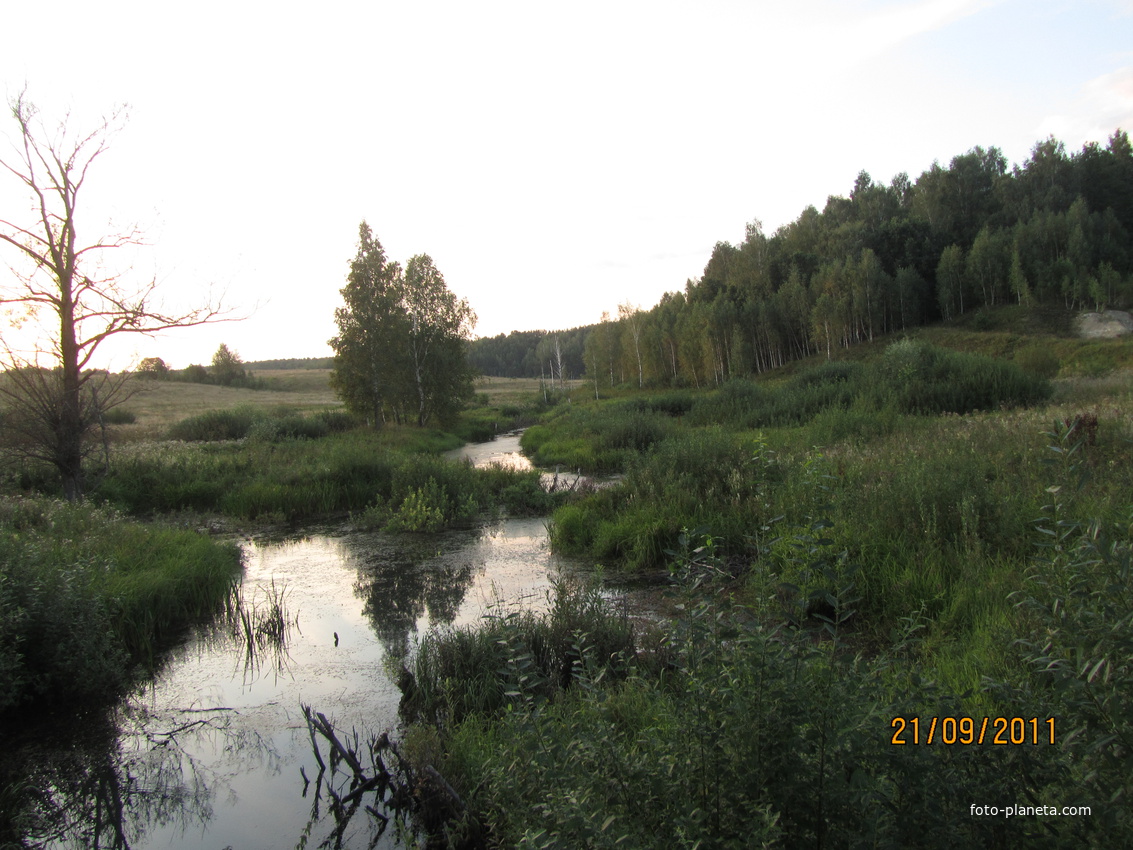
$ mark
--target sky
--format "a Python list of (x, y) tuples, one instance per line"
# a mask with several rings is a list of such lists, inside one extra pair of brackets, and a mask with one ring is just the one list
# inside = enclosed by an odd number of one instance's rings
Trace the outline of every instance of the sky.
[[(1035, 143), (1053, 134), (1072, 152), (1133, 126), (1133, 0), (791, 0), (476, 2), (259, 3), (60, 2), (36, 4), (3, 0), (0, 85), (7, 100), (24, 91), (46, 120), (85, 130), (124, 103), (127, 118), (84, 184), (77, 225), (80, 241), (139, 227), (146, 245), (105, 262), (129, 286), (155, 281), (168, 308), (187, 307), (220, 295), (236, 321), (115, 341), (100, 349), (99, 363), (117, 370), (154, 355), (176, 368), (207, 362), (222, 341), (246, 360), (326, 356), (361, 220), (366, 220), (392, 260), (428, 253), (453, 291), (476, 310), (478, 335), (590, 325), (626, 301), (646, 308), (701, 275), (716, 241), (740, 242), (753, 219), (769, 234), (832, 195), (848, 195), (862, 169), (885, 184), (902, 171), (912, 176), (978, 146), (1000, 148), (1011, 165), (1024, 163)], [(0, 218), (27, 213), (27, 197), (0, 174)], [(12, 158), (15, 124), (0, 119), (0, 158)], [(11, 251), (0, 250), (0, 261), (19, 266)], [(0, 288), (13, 278), (0, 264)]]

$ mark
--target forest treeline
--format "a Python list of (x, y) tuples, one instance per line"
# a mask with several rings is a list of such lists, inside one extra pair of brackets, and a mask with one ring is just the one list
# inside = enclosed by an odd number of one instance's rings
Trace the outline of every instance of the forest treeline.
[(1121, 308), (1133, 302), (1133, 152), (1127, 133), (1118, 129), (1104, 146), (1093, 141), (1072, 155), (1053, 137), (1036, 144), (1024, 164), (1010, 167), (1000, 149), (976, 147), (953, 158), (946, 168), (936, 162), (914, 181), (902, 172), (885, 185), (862, 170), (849, 197), (830, 196), (821, 212), (811, 205), (794, 221), (767, 235), (758, 221), (749, 222), (742, 243), (717, 242), (701, 276), (645, 311), (626, 304), (600, 324), (558, 332), (526, 331), (473, 341), (470, 362), (484, 374), (551, 378), (585, 376), (607, 386), (623, 383), (688, 386), (715, 385), (733, 376), (755, 374), (805, 356), (833, 351), (885, 334), (1001, 304), (1056, 304), (1070, 310)]
[(563, 360), (563, 373), (565, 378), (581, 377), (585, 369), (583, 354), (586, 336), (597, 326), (590, 325), (561, 331), (529, 330), (476, 339), (470, 343), (468, 358), (470, 365), (481, 374), (500, 377), (525, 377), (529, 378), (548, 377), (554, 363), (556, 341)]

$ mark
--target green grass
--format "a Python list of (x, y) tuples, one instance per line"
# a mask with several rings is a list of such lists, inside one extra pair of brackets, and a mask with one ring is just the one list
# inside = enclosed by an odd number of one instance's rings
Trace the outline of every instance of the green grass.
[[(1073, 665), (1054, 668), (1062, 686), (1047, 690), (1018, 665), (1039, 660), (1008, 641), (997, 648), (1017, 666), (1009, 679), (986, 678), (977, 696), (931, 681), (920, 667), (924, 614), (906, 617), (885, 647), (865, 655), (852, 649), (853, 587), (845, 586), (834, 600), (834, 614), (813, 628), (791, 629), (772, 624), (728, 593), (728, 567), (706, 542), (688, 539), (673, 561), (681, 584), (682, 617), (661, 627), (650, 643), (612, 653), (590, 635), (602, 632), (600, 622), (574, 630), (568, 653), (569, 687), (548, 687), (563, 662), (545, 666), (533, 636), (554, 630), (557, 616), (494, 618), (481, 627), (434, 635), (419, 653), (416, 678), (402, 674), (404, 718), (416, 718), (405, 735), (405, 751), (419, 777), (427, 765), (443, 774), (464, 802), (463, 810), (432, 830), (455, 846), (578, 847), (653, 847), (659, 834), (681, 846), (957, 847), (974, 846), (1106, 847), (1128, 840), (1133, 826), (1121, 799), (1104, 803), (1106, 793), (1130, 791), (1123, 746), (1129, 723), (1087, 703), (1090, 677)], [(1082, 729), (1075, 743), (995, 746), (993, 730), (979, 742), (981, 709), (996, 717), (1051, 717)], [(1098, 619), (1100, 594), (1083, 593), (1094, 605), (1079, 640), (1101, 637), (1096, 664), (1116, 660), (1129, 646), (1122, 616)], [(1016, 805), (1022, 797), (1028, 805), (1091, 805), (1090, 817), (972, 817), (971, 805)], [(1094, 547), (1035, 571), (1044, 583), (1070, 565), (1090, 576), (1098, 550)], [(1128, 668), (1092, 688), (1114, 707), (1127, 707)], [(1107, 569), (1127, 570), (1128, 539), (1095, 577), (1105, 582)], [(793, 556), (799, 571), (808, 568), (811, 552), (799, 547)], [(944, 744), (939, 738), (967, 734), (971, 742)], [(1065, 538), (1071, 551), (1085, 538), (1074, 531)], [(618, 615), (608, 609), (594, 613), (613, 625)], [(949, 729), (941, 718), (974, 718)], [(1050, 615), (1059, 607), (1032, 600)]]
[[(183, 511), (210, 512), (246, 520), (289, 522), (352, 512), (364, 526), (428, 532), (501, 509), (514, 514), (542, 513), (558, 502), (539, 487), (538, 473), (509, 470), (480, 470), (436, 456), (462, 444), (453, 434), (427, 429), (406, 428), (377, 431), (357, 429), (308, 438), (283, 435), (278, 429), (256, 431), (256, 419), (244, 439), (186, 443), (182, 442), (135, 443), (118, 448), (111, 468), (93, 496), (138, 516)], [(205, 428), (199, 416), (189, 421), (192, 428), (212, 431), (215, 423), (240, 419), (242, 411), (224, 411), (208, 415)]]
[(222, 610), (239, 575), (240, 559), (236, 546), (217, 543), (193, 532), (130, 522), (110, 511), (89, 505), (74, 505), (43, 499), (6, 498), (0, 501), (0, 712), (34, 702), (99, 700), (117, 695), (128, 683), (132, 665), (149, 663), (190, 624)]
[[(1091, 484), (1078, 498), (1081, 514), (1114, 521), (1133, 485), (1133, 420), (1128, 413), (1129, 376), (1061, 378), (1048, 390), (1041, 375), (1027, 374), (1005, 362), (906, 343), (880, 350), (872, 361), (828, 363), (773, 384), (733, 381), (716, 392), (697, 396), (654, 444), (623, 456), (624, 485), (573, 501), (555, 511), (551, 527), (552, 543), (561, 551), (615, 568), (657, 570), (669, 564), (684, 529), (705, 528), (735, 574), (744, 576), (741, 593), (753, 604), (766, 605), (788, 584), (802, 601), (827, 589), (818, 561), (800, 567), (796, 553), (820, 538), (852, 568), (859, 596), (855, 629), (862, 646), (881, 646), (904, 619), (918, 612), (926, 618), (926, 659), (956, 691), (978, 689), (981, 675), (1003, 670), (1008, 661), (996, 645), (1016, 617), (1006, 596), (1022, 584), (1033, 547), (1034, 524), (1057, 477), (1046, 431), (1083, 413), (1098, 415), (1097, 444), (1084, 447)], [(590, 411), (573, 410), (546, 421), (536, 441), (553, 442), (558, 434), (585, 435), (587, 422), (628, 416), (626, 403), (614, 401)], [(634, 401), (636, 411), (651, 409), (641, 398)], [(819, 518), (826, 524), (819, 534), (810, 530)], [(1057, 404), (1043, 401), (1053, 391)]]
[(402, 714), (405, 719), (447, 724), (458, 723), (471, 716), (495, 713), (552, 701), (571, 687), (590, 659), (598, 658), (604, 666), (614, 658), (634, 654), (634, 632), (627, 618), (615, 611), (598, 586), (565, 581), (555, 584), (546, 616), (527, 610), (508, 610), (501, 602), (488, 613), (483, 625), (432, 631), (423, 636), (411, 661), (411, 676), (402, 678)]

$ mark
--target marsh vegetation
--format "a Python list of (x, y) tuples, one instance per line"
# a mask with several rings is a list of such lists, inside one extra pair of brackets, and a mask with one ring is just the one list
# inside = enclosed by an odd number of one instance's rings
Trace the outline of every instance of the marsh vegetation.
[[(13, 683), (11, 709), (48, 704), (75, 681), (84, 681), (90, 705), (113, 699), (191, 624), (212, 616), (221, 636), (248, 654), (241, 664), (287, 670), (286, 652), (308, 621), (268, 579), (236, 601), (237, 550), (184, 527), (300, 528), (295, 524), (332, 520), (361, 534), (427, 542), (499, 515), (550, 516), (550, 538), (559, 552), (668, 590), (670, 617), (632, 619), (593, 584), (564, 582), (544, 613), (501, 608), (412, 636), (426, 609), (441, 622), (471, 581), (453, 564), (452, 595), (421, 573), (420, 604), (391, 608), (393, 589), (414, 586), (411, 570), (364, 597), (391, 672), (401, 685), (402, 729), (386, 740), (390, 781), (420, 792), (400, 797), (402, 839), (451, 846), (648, 846), (659, 833), (691, 846), (946, 846), (969, 845), (1102, 846), (1131, 830), (1122, 803), (1127, 793), (1129, 503), (1133, 429), (1127, 341), (1075, 344), (1060, 337), (1021, 336), (1004, 359), (1002, 331), (952, 325), (911, 340), (881, 340), (843, 361), (810, 360), (759, 379), (734, 379), (717, 388), (618, 389), (596, 403), (588, 385), (545, 389), (538, 381), (485, 381), (455, 430), (466, 436), (526, 425), (522, 445), (538, 465), (625, 475), (619, 486), (548, 495), (535, 470), (472, 467), (440, 457), (462, 441), (456, 434), (417, 428), (367, 429), (308, 385), (304, 404), (279, 404), (275, 391), (203, 387), (224, 397), (173, 412), (156, 394), (137, 396), (134, 422), (111, 426), (112, 460), (83, 506), (30, 495), (5, 499), (5, 552), (13, 566), (0, 589), (5, 610), (0, 671)], [(893, 745), (893, 718), (1052, 718), (1057, 743)], [(995, 819), (970, 816), (971, 802), (1092, 807), (1090, 817)], [(7, 487), (53, 490), (50, 473), (27, 464), (8, 468)], [(2, 792), (17, 812), (33, 790), (9, 773)], [(330, 786), (342, 801), (372, 777), (349, 772)], [(157, 578), (167, 548), (214, 579), (172, 568)], [(209, 735), (253, 732), (210, 716)], [(339, 835), (367, 835), (364, 806)], [(311, 707), (335, 722), (335, 697), (327, 692)], [(365, 724), (377, 746), (388, 720)], [(307, 826), (332, 835), (338, 828), (315, 817)], [(345, 747), (361, 754), (367, 734)]]
[[(888, 342), (857, 360), (805, 363), (767, 381), (734, 380), (711, 392), (665, 390), (557, 406), (524, 434), (524, 447), (538, 460), (626, 473), (623, 485), (587, 494), (555, 509), (550, 533), (556, 548), (612, 569), (668, 578), (679, 615), (613, 645), (604, 635), (624, 619), (614, 608), (599, 612), (570, 593), (536, 621), (500, 618), (473, 629), (434, 634), (423, 644), (405, 700), (405, 751), (446, 778), (465, 806), (433, 831), (439, 846), (652, 847), (657, 835), (687, 847), (810, 846), (1106, 846), (1128, 837), (1130, 658), (1131, 387), (1128, 340), (1089, 346), (1092, 367), (1057, 378), (1042, 357), (1016, 364), (913, 342)], [(998, 744), (924, 739), (934, 717), (1047, 722), (1055, 737)], [(972, 803), (1091, 807), (1090, 816), (980, 818), (968, 811)], [(895, 718), (920, 722), (920, 745), (894, 745)]]

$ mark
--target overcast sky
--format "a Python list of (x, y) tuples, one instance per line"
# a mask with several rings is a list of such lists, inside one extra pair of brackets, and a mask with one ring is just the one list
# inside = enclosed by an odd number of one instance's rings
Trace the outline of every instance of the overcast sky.
[[(46, 4), (4, 2), (0, 81), (8, 98), (23, 90), (49, 120), (69, 110), (77, 127), (125, 102), (130, 118), (86, 186), (87, 238), (100, 235), (105, 215), (143, 227), (149, 246), (126, 271), (139, 280), (156, 275), (169, 301), (190, 302), (212, 288), (249, 319), (137, 340), (108, 352), (119, 369), (134, 357), (161, 356), (174, 367), (208, 361), (222, 340), (247, 360), (325, 355), (360, 220), (366, 219), (393, 260), (425, 252), (479, 315), (478, 335), (590, 324), (625, 300), (647, 307), (701, 274), (715, 241), (742, 241), (745, 223), (758, 218), (769, 233), (833, 194), (847, 195), (861, 169), (884, 183), (902, 171), (912, 177), (977, 145), (1001, 147), (1010, 164), (1022, 164), (1037, 141), (1054, 134), (1072, 151), (1133, 126), (1133, 0), (796, 0), (778, 3), (749, 0), (516, 2), (217, 3), (65, 2)], [(4, 210), (25, 208), (9, 182), (0, 181)]]

